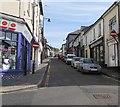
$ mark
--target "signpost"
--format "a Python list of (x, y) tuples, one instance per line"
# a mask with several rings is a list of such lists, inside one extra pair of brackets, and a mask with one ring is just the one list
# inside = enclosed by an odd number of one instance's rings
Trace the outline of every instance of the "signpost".
[(37, 48), (39, 48), (39, 43), (35, 41), (34, 43), (33, 41), (33, 45), (32, 45), (34, 49), (34, 56), (33, 69), (32, 74), (34, 74), (35, 66), (35, 53)]
[[(110, 36), (112, 36), (115, 40), (117, 43), (117, 55), (118, 59), (117, 57), (118, 62), (117, 60), (118, 64), (118, 69), (117, 68), (118, 72), (120, 72), (120, 68), (119, 67), (120, 67), (119, 56), (119, 40), (116, 39), (117, 36), (119, 36), (114, 29), (112, 32), (111, 30)], [(118, 39), (119, 39), (119, 38), (118, 37)]]

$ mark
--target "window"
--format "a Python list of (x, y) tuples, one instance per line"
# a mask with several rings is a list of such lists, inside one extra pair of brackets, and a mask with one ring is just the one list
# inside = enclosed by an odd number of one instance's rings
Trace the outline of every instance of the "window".
[(112, 30), (116, 30), (116, 16), (115, 16), (110, 20), (109, 21), (109, 30), (111, 33)]
[(86, 37), (86, 47), (87, 45), (87, 35)]
[(98, 37), (102, 36), (101, 35), (101, 23), (99, 23), (98, 28), (98, 34), (99, 32)]
[(5, 39), (5, 32), (0, 31), (0, 39)]
[(93, 40), (95, 40), (95, 27), (93, 30)]
[(17, 34), (13, 33), (12, 34), (12, 41), (17, 41)]
[(13, 69), (17, 68), (16, 67), (16, 58), (17, 46), (16, 42), (13, 42), (2, 40), (2, 47), (0, 43), (0, 66), (1, 64), (0, 69), (6, 70)]
[(12, 37), (10, 32), (6, 32), (6, 40), (11, 40), (12, 38), (10, 37)]

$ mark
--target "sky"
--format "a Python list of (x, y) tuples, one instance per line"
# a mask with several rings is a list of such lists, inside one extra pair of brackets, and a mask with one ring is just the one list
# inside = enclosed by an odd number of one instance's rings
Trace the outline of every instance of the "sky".
[[(48, 42), (48, 44), (52, 46), (57, 48), (61, 48), (62, 44), (65, 43), (66, 38), (68, 34), (79, 29), (80, 29), (81, 26), (88, 26), (92, 24), (97, 21), (100, 17), (115, 1), (116, 0), (97, 0), (97, 3), (96, 0), (89, 0), (89, 3), (88, 0), (44, 0), (42, 1), (43, 3), (44, 21), (44, 35)], [(50, 18), (51, 22), (49, 22), (48, 23), (47, 18)]]

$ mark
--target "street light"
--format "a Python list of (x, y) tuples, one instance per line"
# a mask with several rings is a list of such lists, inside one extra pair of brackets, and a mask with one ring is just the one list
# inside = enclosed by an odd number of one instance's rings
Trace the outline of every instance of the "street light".
[[(46, 45), (47, 42), (45, 40), (43, 43), (43, 50), (42, 61), (45, 57)], [(44, 24), (46, 19), (48, 21), (46, 22), (51, 22), (51, 20), (52, 19), (43, 17), (43, 34), (44, 36), (44, 31), (45, 25)], [(44, 41), (44, 37), (42, 37), (43, 39)], [(44, 57), (43, 58), (43, 56), (44, 56)]]

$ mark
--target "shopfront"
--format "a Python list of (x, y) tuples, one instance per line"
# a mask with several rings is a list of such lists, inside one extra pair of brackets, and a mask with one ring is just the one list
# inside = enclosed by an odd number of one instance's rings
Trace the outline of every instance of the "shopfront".
[[(5, 25), (5, 21), (6, 22), (10, 24), (11, 23), (9, 19), (9, 18), (11, 19), (11, 18), (15, 19), (15, 18), (11, 16), (6, 16), (8, 17), (10, 17), (7, 19), (0, 19), (0, 23), (3, 23), (1, 24), (0, 25), (0, 73), (17, 72), (21, 72), (26, 73), (27, 71), (31, 71), (31, 43), (32, 37), (28, 29), (25, 24), (20, 23), (15, 20), (16, 21), (12, 21), (12, 25), (14, 23), (16, 24), (16, 28), (14, 29), (13, 30), (14, 26), (9, 29), (11, 27), (6, 27), (6, 29), (3, 25), (7, 26)], [(17, 20), (19, 20), (18, 18)]]
[(100, 39), (89, 45), (90, 49), (90, 57), (92, 58), (97, 62), (102, 65), (104, 64), (104, 51), (103, 42), (103, 38)]

